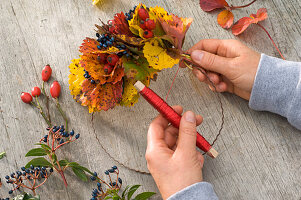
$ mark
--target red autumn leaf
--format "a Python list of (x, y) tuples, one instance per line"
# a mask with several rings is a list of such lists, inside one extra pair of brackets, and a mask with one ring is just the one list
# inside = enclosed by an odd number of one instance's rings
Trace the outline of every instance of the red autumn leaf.
[(128, 21), (127, 22), (126, 17), (122, 11), (121, 13), (117, 13), (114, 17), (115, 18), (111, 21), (112, 23), (112, 25), (110, 29), (110, 32), (114, 34), (120, 34), (129, 36), (133, 36), (132, 32), (130, 31)]
[(166, 20), (161, 18), (159, 19), (162, 27), (166, 34), (167, 35), (172, 37), (174, 46), (178, 49), (181, 49), (183, 44), (186, 33), (188, 30), (192, 22), (192, 19), (190, 18), (181, 18), (173, 14), (171, 14), (172, 18), (172, 20)]
[(227, 7), (229, 7), (228, 3), (224, 0), (200, 0), (200, 5), (202, 10), (205, 11), (211, 11), (215, 9)]
[(220, 13), (219, 14), (217, 17), (217, 21), (219, 25), (223, 28), (227, 29), (229, 28), (233, 25), (234, 17), (233, 13), (231, 11), (225, 10)]
[(103, 85), (99, 84), (93, 84), (88, 80), (86, 79), (82, 84), (83, 89), (82, 90), (83, 94), (81, 96), (79, 100), (82, 104), (84, 106), (88, 106), (93, 109), (90, 110), (97, 111), (104, 110), (106, 111), (111, 108), (114, 108), (122, 99), (123, 85), (123, 81), (120, 81), (115, 84), (108, 83)]
[(234, 35), (238, 35), (245, 31), (251, 24), (257, 23), (264, 20), (268, 17), (266, 8), (260, 8), (257, 12), (257, 14), (251, 14), (250, 17), (244, 17), (239, 20), (234, 24), (232, 28), (232, 32)]
[(95, 39), (89, 38), (88, 37), (83, 41), (82, 46), (81, 45), (79, 51), (85, 55), (85, 54), (90, 53), (95, 51), (99, 51), (98, 50), (97, 46), (99, 45), (99, 41), (98, 43)]

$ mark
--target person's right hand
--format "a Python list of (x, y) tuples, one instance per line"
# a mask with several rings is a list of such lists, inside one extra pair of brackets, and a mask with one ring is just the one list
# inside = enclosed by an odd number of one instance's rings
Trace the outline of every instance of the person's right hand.
[[(233, 93), (247, 100), (249, 100), (255, 78), (261, 55), (257, 52), (253, 50), (236, 40), (229, 40), (207, 39), (199, 42), (186, 52), (191, 55), (192, 60), (206, 70), (208, 76), (216, 87), (217, 92), (228, 92)], [(208, 84), (211, 90), (215, 91), (213, 87), (210, 84), (206, 76), (197, 69), (193, 69), (193, 73), (199, 80)], [(182, 64), (181, 67), (185, 67)]]

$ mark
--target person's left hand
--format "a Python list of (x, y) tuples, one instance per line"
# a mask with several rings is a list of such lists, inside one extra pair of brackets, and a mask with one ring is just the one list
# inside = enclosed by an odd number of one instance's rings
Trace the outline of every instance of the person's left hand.
[[(166, 199), (177, 192), (195, 183), (202, 181), (202, 170), (204, 159), (201, 153), (196, 150), (196, 126), (201, 124), (203, 118), (199, 115), (195, 115), (193, 112), (189, 111), (182, 116), (179, 129), (174, 127), (161, 115), (154, 119), (149, 128), (148, 135), (148, 143), (145, 156), (147, 161), (148, 168), (154, 179), (162, 196), (163, 199)], [(173, 106), (177, 113), (181, 114), (183, 110), (181, 106)]]

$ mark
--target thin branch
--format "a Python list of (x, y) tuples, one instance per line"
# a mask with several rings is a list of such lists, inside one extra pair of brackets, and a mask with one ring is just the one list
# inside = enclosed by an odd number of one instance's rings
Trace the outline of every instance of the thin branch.
[(235, 9), (244, 8), (249, 6), (256, 2), (258, 0), (254, 0), (248, 4), (241, 6), (231, 6), (230, 9), (233, 10)]

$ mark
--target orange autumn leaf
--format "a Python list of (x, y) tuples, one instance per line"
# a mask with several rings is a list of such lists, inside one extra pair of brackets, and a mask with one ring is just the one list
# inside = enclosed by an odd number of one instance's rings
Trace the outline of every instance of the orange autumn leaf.
[(99, 84), (93, 84), (88, 80), (86, 79), (82, 84), (82, 90), (83, 94), (81, 96), (79, 100), (83, 106), (88, 106), (89, 108), (89, 112), (93, 112), (103, 110), (107, 111), (108, 109), (113, 108), (117, 105), (119, 104), (122, 99), (123, 83), (124, 82), (120, 81), (115, 84), (108, 83), (103, 85)]
[(267, 9), (265, 8), (260, 8), (257, 12), (256, 14), (251, 14), (250, 17), (244, 17), (239, 20), (234, 24), (232, 28), (232, 32), (234, 35), (238, 35), (245, 31), (249, 26), (249, 25), (258, 23), (259, 22), (264, 20), (268, 17), (267, 13)]
[(116, 83), (121, 80), (124, 75), (124, 70), (121, 66), (121, 61), (117, 63), (115, 65), (111, 74), (107, 74), (104, 70), (104, 64), (100, 63), (98, 60), (98, 56), (95, 54), (87, 54), (89, 55), (85, 55), (81, 56), (80, 62), (79, 62), (82, 67), (87, 71), (88, 71), (91, 76), (95, 81), (99, 81), (100, 84), (111, 83), (115, 84)]
[(233, 25), (234, 17), (233, 13), (231, 11), (225, 10), (220, 13), (219, 14), (217, 17), (217, 21), (219, 25), (223, 28), (227, 29), (229, 28)]
[(227, 7), (229, 7), (228, 3), (224, 0), (200, 0), (200, 6), (202, 10), (207, 12), (209, 11), (213, 11), (211, 10)]
[(83, 42), (81, 46), (80, 47), (79, 51), (84, 54), (96, 51), (98, 51), (97, 45), (98, 47), (99, 43), (99, 41), (98, 43), (95, 39), (89, 38), (88, 37), (84, 40), (83, 41)]

